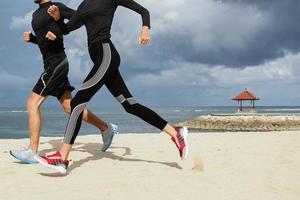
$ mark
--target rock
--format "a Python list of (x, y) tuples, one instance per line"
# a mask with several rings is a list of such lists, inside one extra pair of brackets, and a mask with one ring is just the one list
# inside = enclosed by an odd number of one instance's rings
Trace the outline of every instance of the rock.
[(181, 126), (183, 125), (187, 126), (191, 129), (202, 130), (212, 130), (229, 131), (263, 131), (286, 130), (300, 130), (300, 116), (288, 116), (280, 115), (276, 116), (264, 114), (265, 115), (255, 115), (251, 116), (237, 115), (215, 116), (200, 116), (187, 121), (176, 124)]

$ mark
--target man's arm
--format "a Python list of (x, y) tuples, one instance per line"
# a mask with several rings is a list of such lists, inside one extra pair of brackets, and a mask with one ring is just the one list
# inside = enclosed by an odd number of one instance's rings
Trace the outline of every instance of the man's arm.
[[(57, 37), (62, 37), (65, 31), (62, 30), (66, 29), (64, 25), (59, 25), (59, 23), (63, 23), (64, 24), (63, 20), (65, 19), (69, 19), (76, 13), (75, 10), (72, 9), (68, 7), (61, 3), (55, 3), (56, 6), (60, 9), (61, 13), (61, 18), (59, 21), (52, 24), (50, 25), (49, 30), (46, 35), (45, 37), (49, 40), (53, 41), (57, 39)], [(56, 26), (56, 23), (58, 23), (57, 24), (59, 27)]]
[(52, 41), (53, 41), (57, 39), (57, 37), (53, 32), (49, 31), (48, 31), (45, 37), (49, 40)]
[(47, 35), (50, 31), (52, 33), (57, 37), (63, 37), (63, 32), (58, 25), (57, 22), (51, 22), (53, 23), (49, 24), (48, 28), (48, 32)]
[(35, 35), (34, 35), (29, 31), (25, 32), (24, 31), (23, 38), (25, 42), (30, 42), (36, 44), (37, 44), (37, 39)]

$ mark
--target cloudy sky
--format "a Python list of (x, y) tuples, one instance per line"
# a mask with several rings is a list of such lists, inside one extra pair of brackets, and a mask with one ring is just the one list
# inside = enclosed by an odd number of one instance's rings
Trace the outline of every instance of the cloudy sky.
[[(300, 14), (300, 0), (157, 0), (137, 0), (143, 5), (150, 10), (152, 23), (152, 44), (146, 47), (139, 46), (137, 41), (141, 24), (140, 16), (133, 12), (121, 7), (117, 10), (112, 29), (112, 39), (122, 58), (121, 71), (130, 89), (137, 100), (151, 106), (211, 106), (236, 105), (229, 99), (246, 88), (263, 99), (257, 104), (262, 105), (300, 105), (300, 28), (299, 24)], [(1, 106), (24, 106), (28, 95), (43, 69), (41, 56), (36, 45), (23, 43), (22, 38), (23, 32), (31, 29), (30, 21), (32, 13), (37, 7), (31, 0), (0, 0), (0, 30), (1, 34), (0, 53), (0, 96)], [(92, 65), (88, 57), (85, 30), (81, 29), (66, 37), (65, 45), (70, 64), (70, 81), (78, 88)], [(118, 105), (104, 87), (92, 100), (91, 105), (112, 106)], [(71, 8), (77, 8), (81, 0), (60, 0)], [(55, 105), (55, 98), (51, 99), (46, 105)]]

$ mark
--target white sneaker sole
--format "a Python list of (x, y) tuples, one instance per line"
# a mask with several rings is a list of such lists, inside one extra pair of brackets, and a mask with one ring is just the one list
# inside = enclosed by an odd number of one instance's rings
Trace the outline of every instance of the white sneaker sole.
[(57, 171), (62, 174), (66, 174), (66, 169), (63, 167), (51, 165), (48, 164), (44, 159), (37, 155), (36, 156), (35, 154), (34, 159), (40, 163), (41, 164), (47, 167), (56, 171)]
[(183, 150), (181, 159), (184, 160), (188, 157), (188, 149), (189, 151), (187, 141), (188, 132), (188, 128), (186, 127), (182, 127), (180, 130), (180, 134), (183, 138), (184, 139), (185, 147)]
[(19, 161), (25, 164), (35, 164), (39, 163), (33, 158), (31, 159), (29, 158), (25, 158), (21, 156), (20, 156), (12, 151), (11, 149), (9, 152), (11, 156), (12, 156)]

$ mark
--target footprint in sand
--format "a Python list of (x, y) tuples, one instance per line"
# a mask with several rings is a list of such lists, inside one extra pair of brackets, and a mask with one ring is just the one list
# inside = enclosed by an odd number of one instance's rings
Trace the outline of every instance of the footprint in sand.
[(204, 165), (202, 160), (200, 159), (202, 158), (196, 157), (194, 159), (193, 157), (194, 163), (194, 168), (193, 166), (192, 170), (201, 172), (202, 171), (204, 170)]

